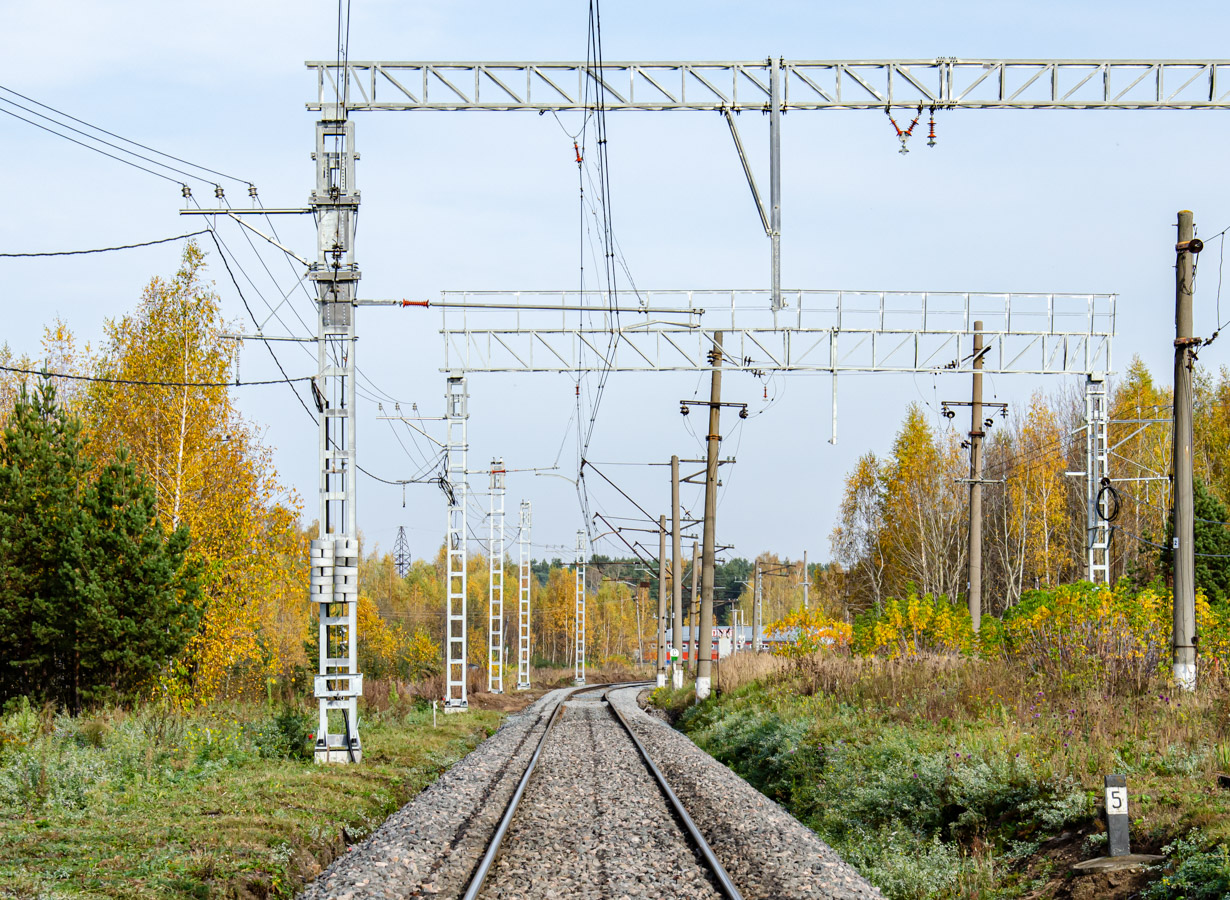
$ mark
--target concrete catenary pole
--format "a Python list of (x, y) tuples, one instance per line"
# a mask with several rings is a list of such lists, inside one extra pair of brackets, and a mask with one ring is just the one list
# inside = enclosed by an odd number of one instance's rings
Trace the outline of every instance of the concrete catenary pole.
[(982, 321), (974, 321), (972, 395), (970, 440), (971, 444), (969, 534), (969, 609), (973, 630), (976, 634), (980, 630), (982, 573), (982, 463), (983, 417), (982, 413), (984, 340)]
[(715, 331), (713, 335), (714, 347), (709, 356), (712, 367), (709, 418), (709, 429), (707, 437), (707, 461), (702, 539), (703, 543), (698, 664), (696, 687), (697, 702), (707, 699), (711, 691), (711, 637), (713, 625), (713, 603), (717, 483), (720, 430), (722, 343), (722, 331)]
[(763, 572), (761, 561), (757, 560), (755, 567), (752, 618), (752, 651), (759, 653), (761, 649), (761, 635)]
[(1174, 580), (1173, 601), (1173, 673), (1178, 687), (1190, 691), (1196, 688), (1196, 642), (1194, 566), (1194, 540), (1192, 370), (1198, 339), (1193, 337), (1193, 313), (1192, 292), (1195, 261), (1201, 245), (1194, 241), (1193, 212), (1184, 209), (1178, 213), (1178, 235), (1176, 269), (1176, 297), (1174, 355), (1173, 450), (1174, 496), (1174, 534), (1172, 544)]
[(691, 595), (689, 605), (689, 618), (688, 625), (690, 638), (688, 654), (690, 670), (694, 678), (696, 671), (697, 649), (699, 645), (697, 634), (700, 601), (699, 586), (700, 556), (698, 542), (694, 540), (692, 551), (692, 572)]
[(683, 626), (682, 588), (683, 572), (681, 541), (679, 459), (676, 454), (671, 457), (672, 489), (672, 551), (671, 556), (672, 578), (672, 609), (671, 614), (673, 655), (671, 665), (671, 677), (673, 690), (680, 690), (683, 686), (682, 642)]
[(805, 549), (804, 553), (802, 567), (803, 571), (802, 575), (803, 581), (803, 607), (805, 611), (809, 608), (809, 597), (810, 579), (808, 569), (807, 552)]
[(656, 681), (658, 688), (666, 685), (667, 658), (666, 626), (669, 609), (666, 590), (667, 573), (666, 560), (666, 515), (661, 515), (659, 519), (659, 558), (657, 649), (657, 666)]

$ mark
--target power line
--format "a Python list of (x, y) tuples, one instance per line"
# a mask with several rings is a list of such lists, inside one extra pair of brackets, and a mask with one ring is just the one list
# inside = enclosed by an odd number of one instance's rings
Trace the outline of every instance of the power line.
[(79, 250), (11, 253), (0, 253), (0, 258), (58, 257), (63, 256), (93, 254), (145, 247), (167, 243), (194, 237), (207, 233), (208, 229), (202, 230), (166, 238), (131, 244), (100, 248)]
[(7, 109), (0, 107), (0, 112), (11, 116), (73, 143), (127, 165), (168, 181), (179, 186), (183, 186), (182, 182), (174, 178), (105, 151), (99, 148), (73, 138), (24, 117)]
[(32, 98), (8, 87), (0, 85), (1, 90), (19, 97), (42, 108), (101, 133), (149, 151), (163, 157), (241, 184), (252, 185), (250, 181), (232, 176), (155, 149), (92, 124)]
[[(199, 176), (127, 149), (109, 141), (93, 136), (82, 130), (58, 121), (13, 101), (0, 97), (0, 102), (7, 103), (55, 125), (81, 135), (88, 140), (92, 140), (152, 164), (184, 176), (189, 179), (200, 181), (210, 184), (214, 184), (212, 180), (203, 178)], [(63, 133), (48, 129), (54, 134), (67, 138)], [(27, 119), (23, 119), (30, 124), (38, 124)], [(97, 150), (95, 146), (89, 148)]]
[(58, 378), (79, 381), (140, 386), (213, 388), (257, 386), (280, 384), (288, 384), (300, 381), (311, 381), (312, 376), (243, 382), (239, 381), (229, 382), (184, 382), (129, 379), (61, 373), (0, 365), (0, 370), (18, 374), (35, 375), (48, 378)]

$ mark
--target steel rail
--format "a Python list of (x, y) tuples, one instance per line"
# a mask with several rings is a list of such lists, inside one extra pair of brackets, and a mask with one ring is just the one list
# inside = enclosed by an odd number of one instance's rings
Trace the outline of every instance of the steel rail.
[(603, 700), (624, 728), (638, 750), (643, 760), (703, 857), (715, 875), (722, 893), (729, 900), (743, 900), (742, 894), (735, 885), (710, 846), (650, 756), (646, 748), (637, 736), (624, 716), (608, 699), (609, 690), (603, 694)]
[[(567, 690), (550, 715), (545, 729), (490, 841), (488, 847), (474, 872), (463, 896), (463, 900), (475, 900), (483, 885), (534, 770), (540, 755), (554, 726), (562, 714), (565, 702), (576, 694), (612, 686), (609, 684), (578, 686)], [(643, 682), (631, 682), (629, 686)]]

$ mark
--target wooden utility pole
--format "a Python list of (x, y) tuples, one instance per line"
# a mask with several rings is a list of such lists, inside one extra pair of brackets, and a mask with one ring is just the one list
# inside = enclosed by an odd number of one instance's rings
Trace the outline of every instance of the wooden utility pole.
[(659, 522), (659, 574), (658, 591), (657, 668), (656, 679), (657, 687), (664, 687), (666, 683), (667, 653), (666, 632), (666, 623), (668, 612), (666, 588), (667, 575), (666, 560), (666, 515), (660, 515)]
[(713, 623), (713, 601), (718, 462), (720, 435), (722, 331), (715, 331), (713, 335), (714, 348), (709, 354), (712, 367), (707, 446), (707, 458), (703, 526), (703, 544), (701, 590), (701, 605), (699, 631), (700, 641), (696, 687), (697, 702), (707, 699), (711, 691), (711, 638)]
[(1194, 566), (1194, 541), (1192, 369), (1200, 339), (1193, 337), (1193, 314), (1192, 291), (1196, 255), (1204, 245), (1194, 238), (1193, 213), (1187, 209), (1178, 212), (1178, 241), (1176, 245), (1176, 307), (1175, 314), (1173, 424), (1174, 530), (1172, 546), (1174, 580), (1173, 597), (1173, 671), (1176, 683), (1182, 689), (1191, 691), (1196, 689), (1196, 642)]
[(678, 455), (672, 455), (671, 462), (672, 488), (672, 553), (671, 557), (672, 573), (672, 609), (671, 613), (672, 635), (671, 649), (675, 651), (671, 663), (671, 677), (673, 690), (679, 690), (683, 687), (682, 646), (682, 625), (683, 621), (682, 594), (683, 565), (681, 555), (680, 489), (679, 460)]
[(982, 559), (982, 444), (984, 433), (982, 400), (983, 394), (983, 321), (975, 321), (974, 326), (972, 393), (971, 406), (971, 429), (969, 433), (971, 445), (970, 505), (969, 522), (969, 610), (974, 633), (978, 633), (981, 619)]

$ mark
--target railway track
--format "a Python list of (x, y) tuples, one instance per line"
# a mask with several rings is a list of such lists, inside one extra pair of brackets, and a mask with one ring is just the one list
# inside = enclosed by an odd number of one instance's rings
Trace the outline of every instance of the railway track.
[(706, 898), (743, 900), (740, 892), (622, 714), (607, 698), (614, 686), (576, 688), (563, 697), (552, 712), (529, 763), (463, 895), (464, 900), (528, 900), (532, 898)]
[[(636, 690), (603, 685), (554, 691), (507, 720), (497, 732), (359, 843), (349, 847), (300, 896), (300, 900), (395, 900), (414, 897), (473, 898), (477, 900), (621, 900), (743, 897), (749, 900), (882, 900), (882, 895), (807, 828), (664, 723), (646, 716), (636, 704)], [(665, 785), (665, 779), (689, 804), (684, 812)]]

